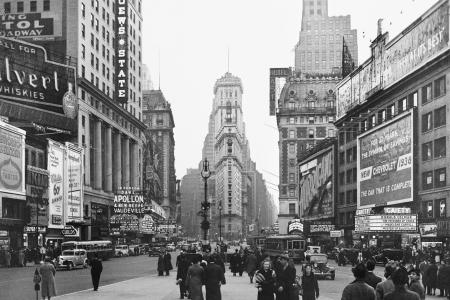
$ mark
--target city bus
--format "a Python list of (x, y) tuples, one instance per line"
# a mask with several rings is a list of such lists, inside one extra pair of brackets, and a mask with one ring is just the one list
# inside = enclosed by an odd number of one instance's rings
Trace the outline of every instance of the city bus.
[(88, 259), (92, 259), (97, 252), (99, 259), (106, 260), (110, 259), (114, 255), (114, 251), (113, 246), (111, 241), (102, 240), (100, 241), (73, 241), (63, 242), (61, 245), (61, 251), (67, 250), (82, 249), (86, 250)]
[(266, 237), (264, 247), (264, 255), (269, 255), (273, 260), (280, 255), (287, 252), (290, 258), (295, 262), (302, 262), (301, 253), (305, 251), (305, 245), (306, 245), (304, 237), (300, 235), (275, 235)]

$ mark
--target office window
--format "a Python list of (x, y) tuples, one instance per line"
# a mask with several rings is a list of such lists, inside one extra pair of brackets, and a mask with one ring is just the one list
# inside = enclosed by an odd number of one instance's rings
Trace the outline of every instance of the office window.
[(432, 119), (432, 112), (429, 112), (429, 113), (422, 115), (422, 132), (425, 132), (431, 130), (433, 128)]
[(435, 172), (434, 176), (435, 180), (435, 188), (442, 187), (446, 186), (446, 168), (439, 168), (441, 169), (436, 169)]
[(289, 117), (289, 124), (295, 124), (295, 120), (292, 116), (290, 119)]
[(82, 37), (85, 38), (85, 25), (83, 24), (81, 24)]
[(290, 130), (289, 133), (289, 137), (290, 139), (294, 139), (295, 137), (295, 131), (294, 130)]
[(83, 44), (81, 45), (82, 49), (81, 54), (82, 52), (82, 58), (85, 59), (85, 47)]
[(339, 153), (339, 164), (341, 165), (345, 164), (345, 151), (343, 151)]
[(85, 67), (83, 64), (81, 67), (81, 77), (84, 78), (85, 78)]
[(345, 203), (345, 194), (346, 193), (342, 192), (340, 193), (339, 194), (339, 205), (344, 205)]
[(295, 203), (289, 203), (289, 214), (294, 215), (295, 213)]
[(445, 80), (445, 76), (442, 77), (434, 81), (434, 97), (439, 97), (443, 95), (445, 95), (446, 91)]
[(351, 148), (347, 150), (346, 153), (346, 158), (347, 162), (351, 162), (356, 158), (353, 155), (353, 148)]
[(314, 130), (313, 129), (309, 129), (308, 132), (308, 137), (310, 138), (314, 138)]
[(395, 104), (391, 104), (393, 105), (388, 106), (386, 110), (386, 119), (388, 119), (392, 118), (395, 114)]
[(350, 169), (346, 171), (346, 180), (347, 184), (353, 183), (353, 169)]
[(346, 203), (348, 204), (352, 204), (353, 202), (353, 192), (350, 190), (346, 192)]
[(339, 185), (345, 185), (345, 172), (340, 172), (339, 175)]
[(308, 108), (315, 108), (315, 102), (313, 101), (308, 101)]
[(408, 106), (411, 107), (417, 107), (418, 99), (418, 92), (416, 91), (414, 92), (409, 95), (408, 96)]
[(295, 197), (295, 190), (293, 189), (289, 189), (289, 197)]
[(355, 168), (353, 168), (353, 182), (356, 182), (357, 180), (357, 169)]
[(17, 4), (17, 12), (19, 13), (24, 11), (24, 2), (22, 1), (18, 1)]
[(434, 126), (435, 128), (446, 125), (446, 106), (444, 106), (434, 110)]
[(289, 144), (289, 151), (291, 154), (295, 153), (295, 144), (291, 144), (293, 143)]
[(95, 67), (98, 72), (99, 69), (99, 59), (97, 58), (95, 58)]
[(439, 217), (445, 217), (447, 216), (446, 211), (446, 199), (437, 199), (436, 202), (439, 207)]
[(446, 137), (441, 137), (443, 138), (436, 139), (434, 142), (434, 158), (441, 158), (446, 156)]
[(431, 201), (427, 201), (426, 204), (426, 216), (429, 218), (434, 218), (434, 211), (433, 202)]
[(94, 47), (94, 42), (95, 40), (94, 35), (95, 34), (91, 33), (91, 46)]
[(401, 112), (406, 111), (407, 107), (407, 100), (408, 99), (404, 98), (398, 101), (398, 111)]
[(94, 67), (94, 63), (95, 59), (94, 60), (94, 55), (95, 54), (91, 53), (91, 66)]
[(91, 27), (94, 27), (94, 21), (95, 19), (93, 14), (91, 12)]
[(291, 183), (295, 183), (295, 173), (289, 173), (289, 182)]
[(289, 159), (289, 166), (291, 167), (295, 167), (295, 159)]
[(85, 4), (83, 3), (81, 3), (81, 8), (82, 16), (84, 19), (85, 15)]
[(424, 190), (433, 188), (433, 171), (422, 172), (422, 187)]
[(50, 0), (44, 0), (43, 3), (43, 10), (46, 11), (50, 11)]
[(11, 3), (9, 2), (5, 2), (3, 8), (4, 6), (4, 13), (6, 14), (11, 13)]
[(428, 102), (432, 100), (432, 85), (431, 83), (423, 87), (422, 88), (422, 104), (428, 103)]
[(429, 142), (422, 144), (422, 160), (425, 161), (429, 160), (433, 158), (433, 148), (431, 140), (430, 142)]

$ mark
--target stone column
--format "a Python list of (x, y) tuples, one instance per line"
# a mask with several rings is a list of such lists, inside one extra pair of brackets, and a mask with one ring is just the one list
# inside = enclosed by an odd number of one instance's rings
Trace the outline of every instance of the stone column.
[(121, 133), (119, 132), (115, 132), (114, 137), (114, 153), (115, 159), (113, 163), (113, 172), (114, 190), (117, 190), (122, 184), (122, 168), (121, 164), (122, 158), (122, 150)]
[(138, 186), (136, 184), (135, 176), (136, 174), (135, 163), (136, 159), (135, 150), (135, 144), (133, 140), (130, 140), (130, 185), (134, 187)]
[(112, 136), (111, 127), (112, 126), (108, 125), (106, 126), (105, 135), (105, 172), (104, 176), (106, 176), (105, 181), (105, 188), (104, 188), (106, 192), (111, 192), (112, 190)]
[(101, 135), (102, 129), (102, 124), (100, 120), (94, 120), (94, 156), (95, 160), (94, 164), (95, 166), (94, 181), (94, 188), (97, 189), (101, 190), (102, 188), (102, 133)]
[[(90, 158), (91, 160), (90, 153), (91, 149), (90, 140), (90, 129), (89, 131), (91, 119), (90, 119), (88, 115), (86, 115), (85, 120), (84, 135), (85, 135), (84, 156), (84, 177), (83, 181), (85, 186), (89, 186), (91, 185), (90, 178), (90, 172), (93, 172), (93, 170), (90, 170)], [(79, 118), (81, 119), (81, 115)], [(81, 140), (80, 143), (81, 145)]]
[(128, 136), (124, 135), (124, 139), (122, 144), (123, 148), (122, 163), (122, 186), (126, 187), (130, 186), (130, 153), (129, 155), (130, 146), (129, 148), (130, 141)]

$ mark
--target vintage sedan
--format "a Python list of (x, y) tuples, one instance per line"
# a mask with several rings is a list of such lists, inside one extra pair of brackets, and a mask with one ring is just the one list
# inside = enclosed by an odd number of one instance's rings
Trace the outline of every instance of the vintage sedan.
[(329, 265), (328, 263), (328, 259), (326, 254), (322, 254), (318, 253), (320, 254), (310, 254), (309, 257), (309, 262), (312, 267), (312, 270), (314, 274), (317, 279), (325, 279), (329, 278), (332, 280), (336, 279), (335, 278), (335, 268)]
[(64, 250), (61, 255), (57, 258), (56, 263), (56, 268), (64, 268), (70, 270), (71, 270), (76, 267), (80, 266), (84, 268), (87, 268), (88, 264), (88, 260), (86, 250), (79, 249), (75, 249), (73, 250)]

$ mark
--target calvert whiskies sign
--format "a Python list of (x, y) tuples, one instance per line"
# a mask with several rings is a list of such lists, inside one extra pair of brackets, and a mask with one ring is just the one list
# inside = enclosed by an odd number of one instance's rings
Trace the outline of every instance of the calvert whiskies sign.
[(77, 107), (77, 99), (75, 96), (75, 86), (76, 69), (72, 67), (47, 60), (46, 52), (44, 48), (18, 40), (0, 37), (0, 100), (6, 100), (13, 103), (35, 108), (44, 111), (49, 111), (63, 115), (73, 119), (76, 115)]
[(127, 40), (128, 30), (128, 0), (116, 0), (115, 29), (116, 42), (115, 59), (115, 97), (116, 101), (123, 103), (127, 103), (128, 99), (128, 44)]

